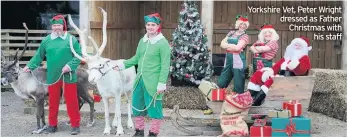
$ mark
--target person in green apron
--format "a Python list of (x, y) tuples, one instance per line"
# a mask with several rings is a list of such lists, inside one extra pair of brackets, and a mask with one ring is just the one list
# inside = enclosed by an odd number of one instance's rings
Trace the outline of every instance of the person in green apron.
[(236, 18), (237, 22), (236, 20), (235, 28), (238, 30), (229, 32), (227, 36), (221, 41), (221, 48), (225, 49), (227, 51), (226, 56), (224, 67), (220, 76), (218, 79), (217, 84), (220, 88), (227, 88), (232, 79), (234, 79), (233, 87), (233, 91), (240, 94), (244, 93), (245, 81), (245, 71), (244, 71), (246, 67), (246, 57), (244, 49), (248, 43), (249, 39), (249, 36), (244, 31), (248, 28), (249, 24), (247, 16), (243, 16), (239, 15)]
[[(253, 74), (258, 71), (264, 68), (271, 68), (273, 65), (273, 61), (272, 61), (275, 56), (277, 52), (279, 47), (278, 42), (279, 36), (271, 24), (264, 24), (261, 28), (261, 30), (258, 36), (258, 41), (255, 42), (250, 48), (250, 49), (253, 54), (253, 60), (252, 64), (253, 70)], [(266, 94), (262, 90), (258, 91), (254, 90), (250, 90), (250, 92), (253, 98), (255, 103), (253, 105), (257, 106), (261, 105), (264, 101), (265, 97)]]
[(250, 48), (250, 49), (253, 54), (253, 63), (252, 61), (253, 74), (258, 70), (263, 68), (266, 67), (272, 67), (273, 63), (273, 61), (272, 61), (275, 56), (277, 52), (279, 47), (278, 42), (279, 36), (271, 24), (266, 24), (261, 27), (261, 30), (258, 36), (258, 41), (255, 42)]
[(117, 69), (124, 69), (128, 68), (137, 64), (138, 64), (136, 81), (135, 81), (133, 94), (132, 98), (133, 114), (135, 117), (135, 137), (143, 137), (144, 135), (145, 122), (144, 116), (148, 115), (151, 119), (151, 125), (148, 136), (157, 136), (159, 132), (163, 119), (162, 101), (163, 93), (166, 89), (166, 84), (169, 75), (171, 51), (170, 46), (168, 41), (161, 32), (161, 18), (159, 14), (155, 13), (144, 17), (147, 32), (141, 40), (139, 41), (135, 56), (117, 65)]

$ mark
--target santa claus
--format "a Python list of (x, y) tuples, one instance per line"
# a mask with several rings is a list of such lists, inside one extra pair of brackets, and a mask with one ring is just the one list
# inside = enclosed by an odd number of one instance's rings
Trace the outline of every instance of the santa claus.
[(247, 87), (251, 94), (253, 99), (253, 106), (259, 106), (263, 103), (268, 92), (270, 87), (273, 83), (274, 72), (272, 68), (267, 67), (256, 71), (251, 77)]
[(275, 74), (278, 74), (283, 75), (285, 72), (287, 77), (289, 75), (292, 76), (302, 76), (307, 75), (309, 71), (311, 68), (310, 57), (309, 59), (308, 53), (312, 48), (309, 41), (306, 37), (301, 36), (301, 37), (293, 39), (289, 46), (287, 46), (284, 56), (281, 60), (280, 60), (272, 67)]

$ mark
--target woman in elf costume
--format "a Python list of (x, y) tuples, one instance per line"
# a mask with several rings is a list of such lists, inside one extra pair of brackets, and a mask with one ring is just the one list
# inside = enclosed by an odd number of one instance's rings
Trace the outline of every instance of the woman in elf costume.
[(227, 51), (226, 56), (225, 64), (221, 74), (217, 82), (217, 84), (220, 88), (224, 88), (228, 87), (229, 84), (234, 77), (234, 85), (233, 83), (234, 88), (233, 91), (237, 93), (244, 93), (245, 78), (246, 58), (245, 51), (243, 51), (246, 46), (247, 45), (249, 40), (249, 36), (245, 33), (245, 31), (249, 26), (249, 24), (247, 16), (243, 16), (239, 15), (236, 18), (237, 22), (236, 20), (235, 28), (238, 30), (229, 32), (225, 38), (221, 41), (221, 48), (225, 49)]
[[(78, 54), (82, 55), (79, 43), (75, 37), (67, 32), (66, 21), (62, 15), (58, 15), (53, 17), (51, 21), (52, 27), (52, 33), (44, 38), (35, 54), (27, 65), (24, 69), (25, 73), (35, 69), (40, 65), (44, 58), (46, 58), (47, 68), (47, 84), (53, 84), (48, 86), (49, 100), (49, 125), (46, 131), (50, 133), (56, 132), (57, 128), (58, 118), (57, 119), (58, 114), (60, 98), (60, 94), (62, 87), (64, 90), (64, 95), (66, 103), (68, 115), (70, 119), (72, 130), (71, 134), (74, 135), (78, 134), (80, 131), (79, 127), (80, 125), (80, 115), (77, 94), (77, 80), (76, 71), (81, 61), (75, 57), (72, 53), (70, 49), (70, 43), (69, 39), (71, 35), (73, 39), (73, 47)], [(63, 79), (59, 79), (62, 72), (64, 75)]]
[(278, 50), (278, 42), (279, 36), (276, 32), (272, 25), (266, 24), (261, 27), (261, 30), (258, 36), (258, 41), (255, 42), (250, 48), (251, 52), (254, 54), (253, 57), (253, 73), (254, 73), (258, 70), (263, 68), (264, 67), (272, 67), (273, 61), (272, 61), (276, 54)]
[(125, 69), (138, 64), (137, 72), (137, 76), (136, 81), (134, 87), (135, 89), (132, 97), (133, 113), (135, 117), (135, 126), (136, 132), (134, 136), (144, 136), (144, 130), (145, 126), (144, 121), (144, 116), (148, 115), (152, 119), (151, 123), (151, 127), (148, 136), (158, 136), (160, 127), (163, 118), (162, 105), (162, 101), (163, 91), (166, 90), (166, 83), (168, 78), (170, 65), (170, 59), (171, 51), (168, 40), (165, 38), (161, 32), (161, 25), (162, 21), (159, 14), (155, 13), (144, 17), (145, 24), (147, 33), (145, 34), (143, 38), (139, 41), (135, 56), (129, 59), (124, 61), (123, 64), (118, 64), (117, 67), (119, 69)]

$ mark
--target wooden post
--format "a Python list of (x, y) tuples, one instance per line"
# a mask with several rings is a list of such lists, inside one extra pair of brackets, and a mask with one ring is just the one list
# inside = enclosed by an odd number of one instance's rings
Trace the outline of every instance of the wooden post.
[[(343, 29), (343, 34), (342, 45), (341, 49), (342, 51), (341, 68), (343, 70), (347, 70), (347, 30), (345, 29)], [(343, 1), (343, 6), (342, 4), (343, 8), (342, 7), (343, 11), (342, 16), (343, 22), (343, 28), (347, 28), (347, 10), (344, 8), (347, 8), (347, 2), (345, 1)]]
[(208, 38), (208, 40), (207, 44), (210, 50), (210, 58), (209, 60), (212, 64), (212, 60), (213, 38), (213, 21), (214, 5), (214, 1), (210, 0), (211, 1), (202, 1), (202, 3), (201, 8), (202, 6), (201, 14), (201, 18), (203, 25), (205, 28), (206, 33)]
[(87, 29), (87, 34), (85, 38), (85, 40), (87, 47), (87, 53), (92, 53), (94, 52), (94, 48), (93, 47), (88, 45), (88, 41), (87, 37), (91, 35), (90, 28), (89, 19), (91, 14), (89, 13), (92, 12), (88, 9), (90, 9), (90, 4), (92, 4), (91, 2), (87, 1), (80, 1), (79, 10), (79, 19), (80, 17), (79, 24), (80, 24), (79, 28), (82, 30)]

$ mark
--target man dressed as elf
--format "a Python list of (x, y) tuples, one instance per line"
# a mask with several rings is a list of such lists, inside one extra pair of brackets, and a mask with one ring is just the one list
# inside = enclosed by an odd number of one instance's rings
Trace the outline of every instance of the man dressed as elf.
[(146, 30), (146, 33), (143, 38), (139, 41), (135, 56), (129, 59), (124, 61), (123, 64), (118, 64), (116, 68), (121, 69), (128, 68), (137, 64), (138, 65), (137, 72), (137, 76), (136, 81), (134, 87), (135, 89), (132, 97), (133, 113), (135, 117), (135, 126), (136, 132), (134, 136), (144, 136), (144, 130), (145, 126), (144, 121), (144, 116), (148, 115), (152, 119), (151, 123), (151, 127), (148, 136), (158, 136), (160, 127), (163, 118), (162, 105), (162, 101), (163, 91), (166, 90), (166, 83), (168, 78), (170, 65), (170, 59), (171, 51), (168, 40), (165, 38), (161, 32), (161, 21), (160, 15), (156, 13), (144, 17)]
[[(24, 69), (25, 72), (29, 72), (36, 69), (40, 65), (42, 61), (46, 58), (47, 70), (47, 84), (52, 84), (48, 86), (49, 100), (49, 125), (46, 131), (52, 133), (57, 131), (58, 117), (59, 104), (60, 100), (60, 94), (63, 87), (64, 91), (64, 95), (66, 103), (68, 115), (70, 119), (72, 129), (71, 134), (76, 136), (80, 131), (79, 127), (80, 125), (80, 115), (77, 94), (77, 78), (76, 71), (80, 63), (79, 59), (75, 58), (70, 49), (70, 44), (69, 37), (72, 36), (73, 38), (73, 46), (76, 52), (81, 56), (81, 51), (80, 46), (76, 38), (67, 32), (67, 25), (65, 20), (62, 15), (58, 15), (53, 17), (51, 21), (52, 29), (52, 33), (44, 38), (35, 54), (27, 65)], [(63, 77), (60, 77), (62, 73), (63, 73)]]

